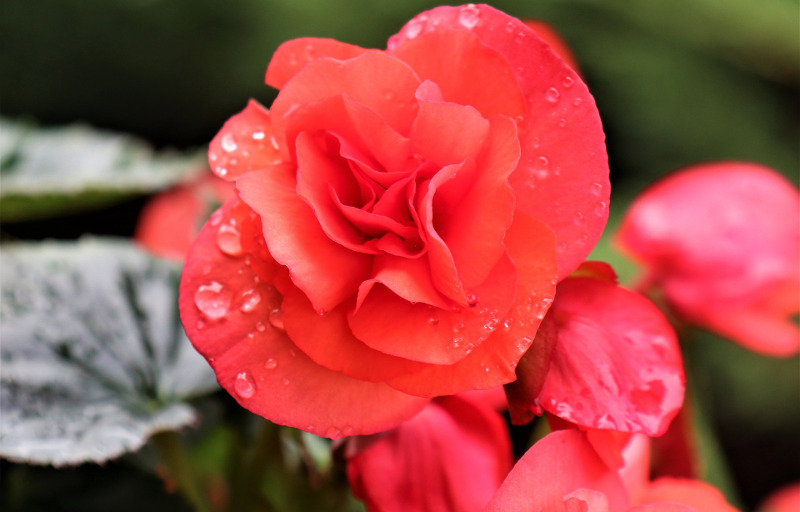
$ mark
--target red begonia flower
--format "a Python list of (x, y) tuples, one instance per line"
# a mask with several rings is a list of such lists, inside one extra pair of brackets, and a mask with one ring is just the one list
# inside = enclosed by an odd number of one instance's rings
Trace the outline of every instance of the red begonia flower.
[[(624, 466), (608, 465), (607, 457), (601, 457), (588, 437), (588, 433), (572, 429), (555, 431), (539, 441), (518, 461), (488, 505), (487, 512), (497, 511), (510, 512), (534, 510), (545, 512), (737, 512), (717, 489), (701, 481), (662, 478), (653, 482), (642, 481), (647, 475), (640, 469), (647, 466), (647, 451), (636, 449), (631, 457), (623, 452)], [(626, 468), (630, 464), (637, 465), (636, 475), (624, 475)], [(636, 434), (629, 439), (637, 443), (647, 438)], [(626, 487), (632, 483), (637, 489)]]
[[(674, 331), (660, 310), (645, 297), (616, 285), (613, 272), (608, 265), (590, 262), (558, 285), (555, 300), (537, 335), (537, 341), (516, 369), (520, 379), (508, 386), (512, 418), (517, 423), (525, 422), (543, 409), (569, 422), (587, 427), (653, 435), (661, 435), (682, 405), (684, 392), (684, 376), (681, 357)], [(543, 358), (536, 356), (544, 350), (552, 352)], [(539, 362), (531, 366), (526, 362), (534, 358)]]
[(436, 398), (415, 417), (387, 433), (375, 435), (375, 440), (367, 441), (367, 446), (347, 460), (347, 473), (355, 496), (364, 501), (371, 512), (440, 511), (480, 511), (494, 494), (512, 467), (510, 438), (502, 416), (484, 404), (459, 396)]
[[(370, 50), (325, 39), (297, 39), (278, 48), (267, 70), (267, 83), (281, 90), (269, 111), (254, 102), (227, 122), (210, 146), (209, 161), (217, 176), (235, 181), (239, 195), (205, 226), (186, 261), (181, 288), (181, 317), (194, 346), (213, 363), (220, 383), (243, 405), (271, 420), (332, 437), (382, 431), (415, 414), (431, 397), (494, 387), (515, 380), (515, 365), (530, 346), (555, 292), (555, 283), (581, 263), (600, 235), (607, 219), (609, 184), (603, 131), (593, 100), (580, 78), (523, 23), (490, 7), (472, 5), (438, 8), (418, 15), (390, 40), (387, 51)], [(242, 236), (241, 251), (225, 251), (216, 234), (234, 227)], [(242, 312), (232, 298), (257, 289), (263, 306)], [(253, 232), (254, 240), (244, 243), (245, 227)]]
[(731, 339), (754, 351), (773, 356), (790, 356), (800, 352), (800, 330), (792, 318), (800, 309), (800, 198), (796, 187), (775, 171), (755, 164), (730, 162), (700, 165), (677, 172), (655, 184), (634, 201), (622, 222), (617, 237), (622, 248), (646, 267), (646, 284), (659, 288), (674, 312), (686, 321)]
[(171, 188), (157, 195), (144, 206), (139, 218), (134, 235), (135, 241), (156, 255), (177, 260), (183, 260), (202, 225), (214, 209), (234, 195), (235, 191), (233, 184), (220, 180), (209, 173), (190, 182)]

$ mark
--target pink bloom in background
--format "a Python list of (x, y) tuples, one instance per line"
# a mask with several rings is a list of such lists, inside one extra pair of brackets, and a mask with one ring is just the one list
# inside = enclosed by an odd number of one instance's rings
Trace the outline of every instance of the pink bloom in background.
[(800, 330), (792, 318), (800, 309), (800, 196), (796, 187), (776, 171), (754, 164), (728, 162), (694, 166), (675, 173), (654, 184), (634, 201), (621, 224), (617, 237), (621, 248), (645, 266), (645, 286), (660, 289), (673, 312), (684, 320), (733, 340), (754, 351), (773, 356), (790, 356), (800, 352)]
[(450, 396), (435, 399), (415, 417), (389, 432), (369, 437), (356, 437), (349, 440), (348, 451), (356, 452), (347, 459), (347, 473), (355, 496), (364, 501), (371, 512), (401, 512), (410, 511), (429, 512), (452, 511), (466, 512), (482, 510), (505, 478), (512, 466), (510, 439), (504, 420), (500, 414), (483, 403), (464, 396)]
[(797, 512), (800, 508), (800, 482), (788, 485), (771, 494), (764, 502), (759, 509), (760, 512)]
[(417, 16), (390, 39), (387, 51), (370, 50), (331, 40), (306, 38), (287, 42), (277, 50), (267, 70), (267, 83), (281, 90), (269, 111), (254, 102), (227, 122), (210, 146), (209, 161), (216, 175), (235, 182), (239, 194), (210, 217), (187, 258), (181, 284), (180, 315), (191, 341), (214, 367), (220, 384), (248, 409), (270, 420), (333, 438), (389, 430), (420, 411), (432, 397), (494, 387), (514, 380), (517, 362), (529, 348), (554, 295), (556, 282), (578, 267), (598, 239), (607, 220), (609, 188), (604, 136), (594, 101), (578, 75), (523, 23), (490, 7), (471, 5), (437, 8)]
[(171, 188), (157, 195), (146, 204), (141, 213), (136, 228), (134, 239), (141, 245), (156, 255), (177, 260), (183, 260), (203, 224), (211, 212), (235, 194), (234, 184), (223, 181), (209, 173), (188, 183)]
[[(631, 436), (627, 442), (620, 443), (604, 436), (620, 436), (612, 432), (593, 433), (569, 429), (555, 431), (539, 441), (518, 461), (487, 507), (487, 512), (510, 512), (535, 510), (545, 512), (736, 512), (716, 488), (696, 480), (661, 478), (651, 482), (647, 477), (649, 462), (648, 438), (640, 434)], [(609, 450), (616, 446), (622, 446), (615, 453)], [(592, 440), (591, 435), (602, 436)]]
[[(512, 421), (523, 424), (543, 410), (572, 423), (586, 427), (662, 435), (682, 405), (684, 392), (684, 375), (681, 355), (673, 329), (659, 309), (641, 294), (617, 286), (614, 271), (606, 264), (591, 261), (558, 285), (555, 301), (537, 335), (535, 346), (521, 361), (518, 370), (519, 380), (506, 386), (509, 397)], [(542, 347), (550, 347), (550, 354)]]

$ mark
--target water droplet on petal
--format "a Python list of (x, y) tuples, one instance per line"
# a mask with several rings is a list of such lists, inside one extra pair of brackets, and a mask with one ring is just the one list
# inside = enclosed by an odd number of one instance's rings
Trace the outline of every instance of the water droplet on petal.
[(243, 312), (252, 312), (261, 301), (261, 295), (257, 290), (251, 289), (246, 291), (242, 293), (241, 300), (240, 310)]
[(579, 98), (575, 98), (573, 102), (573, 106), (577, 107), (581, 105), (582, 103), (582, 98), (578, 97)]
[(238, 373), (234, 382), (234, 390), (241, 398), (248, 399), (254, 395), (256, 390), (254, 381), (246, 371)]
[(608, 209), (608, 203), (605, 201), (599, 201), (595, 207), (595, 214), (598, 216), (604, 216), (606, 213)]
[(560, 118), (558, 122), (558, 126), (562, 128), (566, 126), (566, 119), (564, 118)]
[(265, 137), (265, 133), (262, 131), (256, 131), (252, 133), (252, 136), (253, 140), (263, 140)]
[(603, 188), (602, 184), (596, 182), (591, 185), (590, 189), (592, 194), (599, 197), (602, 192)]
[(437, 315), (435, 313), (428, 318), (428, 323), (433, 326), (440, 324), (439, 323), (439, 319)]
[(545, 92), (545, 99), (549, 102), (554, 103), (558, 101), (560, 97), (560, 95), (559, 91), (555, 88), (551, 87)]
[(228, 173), (228, 170), (224, 167), (219, 166), (214, 168), (214, 170), (215, 174), (221, 177), (225, 177)]
[(223, 318), (228, 312), (231, 300), (231, 293), (219, 282), (214, 281), (210, 283), (199, 287), (194, 295), (195, 303), (199, 310), (207, 317), (213, 320), (217, 320)]
[(326, 437), (334, 439), (337, 438), (341, 437), (342, 433), (341, 432), (338, 428), (334, 427), (330, 427), (326, 430), (325, 437)]
[(405, 30), (405, 34), (408, 39), (413, 39), (417, 37), (421, 32), (424, 26), (417, 20), (412, 20), (407, 26)]
[(478, 24), (480, 16), (480, 11), (476, 5), (472, 4), (467, 4), (461, 8), (458, 16), (458, 20), (461, 25), (468, 29), (472, 29)]
[(277, 360), (273, 358), (268, 358), (264, 364), (265, 369), (274, 369), (278, 366)]
[(576, 212), (573, 218), (573, 222), (574, 224), (579, 226), (579, 225), (583, 224), (584, 218), (584, 216), (582, 212)]
[(236, 150), (238, 146), (234, 138), (231, 133), (226, 133), (221, 140), (221, 146), (224, 151), (228, 152), (232, 152)]
[(571, 88), (574, 83), (574, 81), (572, 77), (568, 76), (566, 77), (565, 77), (562, 83), (562, 85), (566, 88)]
[(266, 327), (264, 323), (262, 322), (257, 322), (256, 326), (256, 330), (260, 332), (264, 332), (266, 329)]
[(475, 293), (470, 293), (466, 295), (467, 302), (470, 307), (474, 307), (478, 304), (479, 300)]
[(275, 308), (270, 312), (269, 317), (269, 321), (272, 326), (280, 330), (284, 330), (284, 324), (282, 314), (282, 310), (279, 308)]
[(346, 436), (350, 436), (353, 434), (354, 430), (354, 428), (353, 427), (349, 425), (345, 425), (342, 430), (342, 433)]
[(242, 254), (242, 250), (240, 234), (237, 228), (230, 224), (224, 224), (219, 227), (216, 238), (219, 249), (226, 254), (233, 256), (239, 256)]

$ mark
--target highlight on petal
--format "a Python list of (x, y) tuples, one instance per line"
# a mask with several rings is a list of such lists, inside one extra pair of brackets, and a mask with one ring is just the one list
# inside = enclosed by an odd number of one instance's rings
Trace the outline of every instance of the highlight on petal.
[(261, 269), (257, 275), (251, 262), (267, 257), (262, 253), (247, 254), (260, 244), (256, 241), (241, 239), (242, 253), (232, 254), (219, 248), (217, 235), (221, 226), (236, 225), (243, 237), (259, 237), (258, 215), (237, 198), (224, 205), (202, 229), (187, 258), (183, 271), (180, 290), (180, 309), (182, 322), (192, 343), (214, 368), (219, 382), (242, 406), (272, 421), (330, 438), (379, 432), (392, 428), (412, 416), (425, 406), (428, 400), (401, 393), (384, 384), (362, 381), (317, 365), (287, 337), (280, 315), (281, 296)]
[[(519, 114), (509, 113), (519, 107), (507, 105), (495, 110), (513, 117), (519, 116), (522, 153), (520, 164), (510, 180), (518, 195), (518, 208), (548, 225), (556, 235), (560, 278), (564, 278), (584, 260), (599, 238), (607, 221), (610, 190), (604, 135), (594, 100), (580, 77), (532, 30), (522, 22), (489, 6), (468, 4), (460, 7), (442, 6), (418, 15), (389, 40), (388, 51), (409, 62), (415, 70), (424, 69), (423, 77), (447, 83), (446, 75), (458, 76), (459, 59), (452, 61), (453, 66), (441, 65), (440, 55), (448, 53), (446, 46), (451, 45), (459, 51), (473, 37), (479, 39), (482, 53), (489, 49), (492, 55), (499, 56), (512, 73), (494, 72), (500, 82), (512, 77), (525, 102)], [(445, 99), (452, 101), (448, 94), (470, 93), (470, 84), (478, 82), (471, 77), (455, 81), (451, 93), (444, 86)], [(446, 41), (436, 52), (414, 51), (415, 47), (439, 37)], [(489, 110), (484, 111), (474, 102), (469, 102), (488, 117)], [(453, 37), (446, 31), (455, 31)]]
[(281, 161), (277, 140), (273, 135), (269, 111), (252, 99), (243, 111), (229, 119), (212, 141), (209, 147), (209, 164), (212, 170), (217, 176), (230, 181), (234, 180), (246, 172), (256, 169), (261, 169)]
[(645, 297), (603, 280), (583, 277), (565, 279), (558, 287), (555, 301), (550, 311), (557, 326), (557, 342), (539, 402), (544, 409), (570, 422), (592, 428), (609, 429), (655, 436), (664, 432), (682, 404), (684, 392), (684, 376), (681, 357), (674, 331), (662, 313)]
[(647, 271), (646, 282), (660, 288), (672, 309), (686, 321), (716, 332), (760, 353), (785, 357), (800, 353), (800, 329), (791, 319), (800, 309), (800, 227), (800, 191), (777, 172), (754, 163), (721, 162), (686, 168), (653, 185), (634, 201), (620, 226), (616, 238), (624, 251), (643, 263)]
[[(552, 433), (535, 443), (515, 465), (487, 507), (487, 512), (501, 512), (531, 510), (554, 511), (564, 510), (565, 502), (572, 498), (585, 500), (591, 498), (583, 493), (570, 496), (573, 492), (585, 489), (603, 494), (611, 511), (627, 510), (628, 504), (627, 494), (617, 474), (608, 468), (598, 456), (582, 432), (575, 430), (561, 430)], [(592, 493), (591, 499), (601, 499)], [(579, 504), (573, 503), (566, 505), (574, 506)]]
[(491, 409), (457, 396), (436, 398), (415, 417), (387, 433), (379, 436), (347, 461), (347, 472), (354, 494), (366, 503), (371, 512), (403, 512), (408, 511), (435, 512), (447, 510), (471, 512), (482, 510), (499, 486), (512, 466), (509, 436), (501, 416)]

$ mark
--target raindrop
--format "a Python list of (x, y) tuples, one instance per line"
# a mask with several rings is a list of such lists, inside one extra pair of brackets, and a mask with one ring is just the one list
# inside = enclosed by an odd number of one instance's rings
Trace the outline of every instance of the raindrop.
[(421, 32), (423, 28), (422, 23), (416, 20), (412, 20), (408, 25), (405, 31), (405, 34), (408, 39), (413, 39), (417, 37)]
[(241, 311), (246, 313), (253, 311), (256, 307), (261, 301), (261, 295), (257, 290), (251, 289), (243, 292), (241, 297), (242, 301), (240, 308)]
[(551, 87), (545, 92), (545, 99), (549, 102), (554, 103), (558, 101), (560, 97), (560, 95), (559, 91), (555, 88)]
[(342, 430), (342, 431), (345, 436), (350, 436), (353, 434), (354, 430), (354, 428), (353, 427), (349, 425), (345, 425)]
[(515, 27), (514, 23), (512, 22), (508, 22), (505, 27), (506, 32), (509, 33), (513, 32)]
[(572, 86), (574, 83), (574, 81), (572, 77), (568, 76), (566, 77), (565, 77), (562, 83), (563, 87), (568, 88), (572, 87)]
[(330, 427), (326, 430), (325, 437), (332, 438), (332, 439), (341, 437), (342, 433), (341, 432), (338, 428), (334, 427)]
[(573, 106), (577, 107), (581, 105), (582, 102), (582, 98), (578, 97), (579, 98), (575, 98), (573, 102)]
[(603, 188), (602, 184), (597, 182), (596, 182), (591, 185), (590, 189), (592, 194), (596, 196), (600, 196), (602, 192)]
[(290, 382), (288, 378), (284, 378), (282, 382), (282, 384), (286, 386), (287, 384), (288, 386)]
[(222, 252), (231, 256), (239, 256), (242, 254), (242, 250), (240, 234), (237, 228), (230, 224), (224, 224), (219, 227), (217, 234), (217, 245)]
[(205, 326), (205, 322), (204, 322), (200, 320), (196, 324), (196, 328), (199, 329), (203, 329)]
[(227, 175), (228, 174), (228, 170), (224, 167), (219, 166), (214, 168), (215, 174), (216, 174), (221, 177), (223, 177)]
[(468, 29), (472, 29), (478, 24), (480, 16), (480, 12), (478, 8), (473, 4), (467, 4), (461, 8), (458, 16), (458, 20), (461, 25)]
[(466, 297), (468, 305), (471, 307), (475, 307), (478, 303), (479, 301), (477, 296), (473, 293), (469, 293)]
[(503, 327), (505, 330), (509, 330), (513, 327), (514, 321), (513, 317), (510, 317), (510, 316), (505, 319), (503, 323)]
[(222, 136), (221, 142), (221, 146), (223, 150), (227, 152), (231, 152), (235, 151), (238, 147), (235, 140), (231, 134), (229, 133)]
[(463, 337), (462, 337), (458, 336), (460, 337), (455, 337), (453, 340), (453, 347), (455, 348), (459, 348), (463, 342), (464, 341)]
[(608, 205), (606, 201), (599, 201), (595, 207), (595, 214), (598, 216), (603, 216), (605, 215), (608, 208)]
[(255, 131), (257, 132), (253, 132), (252, 137), (255, 140), (263, 140), (265, 137), (265, 133), (262, 131)]
[(227, 314), (231, 300), (231, 294), (221, 283), (214, 281), (210, 283), (199, 287), (194, 295), (195, 303), (199, 310), (207, 317), (213, 320), (221, 319)]
[(573, 218), (573, 223), (578, 226), (582, 224), (584, 220), (584, 216), (582, 212), (576, 212)]
[(272, 326), (280, 330), (284, 330), (284, 324), (282, 314), (282, 310), (279, 308), (275, 308), (270, 312), (269, 317), (269, 321)]
[(239, 396), (245, 399), (249, 399), (254, 395), (256, 390), (254, 381), (247, 372), (240, 372), (236, 377), (234, 384), (234, 390)]
[(278, 364), (276, 359), (272, 358), (268, 358), (264, 364), (264, 367), (271, 370), (276, 368)]
[(566, 120), (565, 118), (561, 118), (558, 122), (558, 126), (562, 128), (566, 126)]
[(430, 325), (435, 326), (439, 324), (439, 319), (437, 315), (436, 314), (432, 314), (428, 319), (429, 326)]
[(272, 135), (270, 135), (270, 143), (272, 147), (276, 150), (280, 149), (279, 148), (279, 145), (277, 139)]
[(264, 332), (266, 328), (265, 324), (262, 322), (257, 322), (256, 326), (256, 330), (260, 332)]

